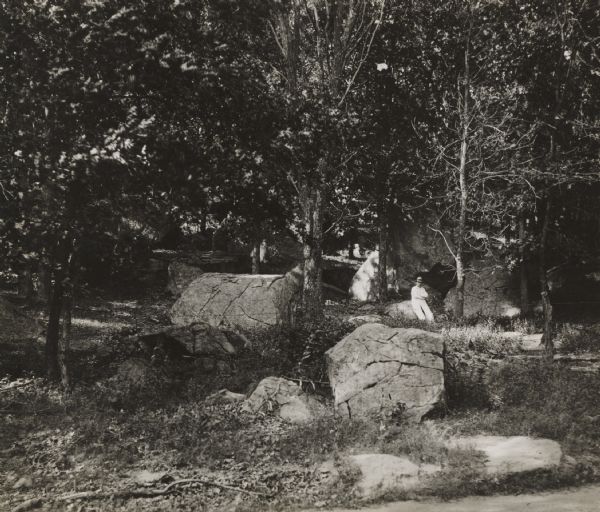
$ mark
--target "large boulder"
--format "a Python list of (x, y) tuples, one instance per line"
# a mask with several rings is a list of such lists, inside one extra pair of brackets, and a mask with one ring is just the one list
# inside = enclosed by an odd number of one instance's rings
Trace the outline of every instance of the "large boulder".
[(329, 379), (333, 390), (335, 405), (342, 414), (349, 417), (366, 416), (377, 414), (389, 415), (400, 414), (405, 418), (416, 421), (444, 400), (444, 370), (443, 353), (444, 347), (441, 335), (417, 329), (391, 328), (381, 324), (372, 323), (360, 326), (332, 348), (326, 352)]
[[(472, 270), (467, 273), (464, 290), (464, 316), (468, 317), (479, 315), (502, 317), (512, 317), (520, 315), (519, 293), (509, 272), (500, 268), (496, 268), (483, 262), (475, 262), (472, 266)], [(447, 311), (453, 312), (455, 308), (456, 289), (452, 288), (447, 294), (444, 301), (444, 306)]]
[(0, 340), (9, 342), (27, 339), (37, 338), (42, 334), (43, 330), (42, 325), (38, 322), (20, 311), (6, 299), (0, 297), (0, 325), (2, 328), (0, 332)]
[(167, 288), (169, 292), (176, 296), (180, 295), (190, 283), (203, 274), (205, 273), (200, 267), (192, 265), (180, 260), (173, 260), (168, 267), (168, 283)]
[(248, 329), (293, 323), (294, 312), (301, 290), (301, 281), (297, 272), (290, 272), (284, 275), (264, 275), (205, 273), (193, 281), (183, 292), (170, 311), (170, 319), (176, 325), (187, 325), (197, 322), (205, 322), (213, 326), (230, 326)]
[(314, 397), (305, 393), (299, 385), (292, 381), (276, 377), (269, 377), (262, 380), (254, 391), (241, 407), (243, 411), (253, 414), (273, 412), (283, 419), (292, 423), (300, 424), (312, 421), (324, 411), (324, 406)]
[[(379, 293), (379, 282), (378, 278), (379, 270), (379, 251), (373, 251), (367, 258), (353, 277), (349, 291), (350, 298), (364, 302), (377, 300)], [(387, 268), (388, 290), (396, 290), (396, 271), (393, 264), (393, 260), (390, 255), (387, 264)]]
[[(397, 261), (401, 263), (396, 269), (396, 287), (401, 290), (408, 290), (412, 287), (415, 276), (426, 274), (440, 265), (444, 266), (453, 264), (453, 259), (440, 232), (430, 228), (438, 225), (436, 213), (420, 210), (420, 215), (413, 218), (409, 216), (394, 219), (391, 227), (392, 241), (392, 250)], [(440, 283), (436, 283), (434, 279), (430, 279), (431, 284), (442, 290), (444, 286)]]

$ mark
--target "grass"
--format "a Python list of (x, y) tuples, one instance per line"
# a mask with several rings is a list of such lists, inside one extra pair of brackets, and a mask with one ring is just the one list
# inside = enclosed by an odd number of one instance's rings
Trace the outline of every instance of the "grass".
[[(176, 477), (200, 476), (251, 490), (272, 489), (277, 498), (265, 501), (204, 488), (160, 500), (160, 510), (197, 510), (199, 500), (204, 503), (202, 510), (290, 510), (301, 505), (357, 505), (353, 491), (359, 474), (346, 457), (360, 453), (385, 453), (409, 458), (412, 462), (442, 465), (442, 472), (429, 479), (416, 496), (449, 499), (472, 494), (512, 493), (599, 480), (600, 474), (600, 383), (598, 375), (573, 372), (563, 366), (546, 367), (537, 362), (523, 362), (505, 357), (518, 351), (515, 342), (502, 337), (502, 330), (517, 330), (524, 333), (538, 330), (534, 320), (499, 321), (481, 318), (458, 323), (445, 319), (430, 326), (417, 321), (389, 321), (392, 326), (425, 328), (442, 332), (447, 346), (447, 415), (415, 425), (403, 423), (382, 424), (377, 421), (347, 420), (328, 414), (303, 427), (290, 425), (271, 415), (252, 417), (241, 412), (239, 404), (211, 402), (205, 398), (220, 388), (248, 394), (262, 378), (273, 375), (301, 379), (306, 390), (329, 396), (323, 353), (354, 328), (332, 318), (315, 327), (275, 328), (249, 334), (251, 347), (236, 357), (209, 367), (192, 360), (163, 360), (148, 366), (148, 376), (139, 383), (111, 378), (124, 360), (145, 356), (126, 344), (121, 329), (94, 327), (96, 321), (87, 323), (82, 335), (89, 336), (88, 329), (97, 329), (93, 350), (76, 350), (72, 361), (77, 387), (67, 396), (38, 378), (27, 386), (0, 394), (0, 452), (7, 463), (0, 465), (0, 494), (10, 498), (12, 505), (34, 495), (91, 489), (132, 487), (130, 473), (141, 468), (165, 471)], [(491, 479), (483, 475), (480, 453), (446, 448), (449, 437), (472, 434), (544, 436), (559, 441), (567, 455), (574, 458), (570, 463), (552, 470)], [(598, 327), (566, 325), (557, 332), (563, 348), (579, 352), (597, 350)], [(37, 347), (28, 345), (11, 353), (11, 368), (24, 367), (24, 361), (44, 362)], [(101, 503), (98, 509), (142, 511), (158, 505), (142, 500), (119, 503)], [(34, 475), (34, 488), (16, 493), (11, 487), (21, 475)], [(405, 491), (385, 491), (374, 500), (404, 499), (416, 495)], [(326, 461), (334, 461), (336, 478), (320, 477), (319, 469)]]

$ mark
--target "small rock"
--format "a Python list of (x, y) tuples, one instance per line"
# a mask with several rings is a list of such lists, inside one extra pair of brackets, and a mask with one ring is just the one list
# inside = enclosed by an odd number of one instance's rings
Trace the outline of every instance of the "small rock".
[(299, 385), (292, 381), (275, 377), (269, 377), (262, 380), (254, 391), (244, 403), (242, 410), (254, 414), (262, 412), (274, 412), (287, 421), (294, 423), (306, 423), (314, 419), (324, 409), (321, 403), (314, 397), (305, 393)]
[(32, 487), (33, 487), (33, 481), (31, 477), (29, 476), (24, 476), (26, 477), (22, 477), (13, 485), (13, 489), (17, 490), (28, 489)]
[(379, 315), (373, 314), (368, 314), (366, 315), (361, 315), (349, 317), (347, 320), (351, 325), (357, 326), (361, 325), (365, 323), (381, 323), (383, 318)]
[(566, 466), (570, 466), (573, 467), (577, 465), (578, 463), (577, 459), (574, 458), (574, 457), (567, 455), (565, 455), (563, 459), (563, 461)]
[(167, 472), (153, 472), (146, 470), (141, 470), (136, 472), (131, 475), (135, 482), (141, 485), (151, 485), (158, 482), (162, 480), (167, 476)]
[(427, 464), (419, 466), (406, 458), (385, 454), (361, 454), (348, 457), (350, 462), (360, 469), (362, 476), (357, 485), (357, 490), (361, 496), (367, 497), (376, 493), (391, 489), (413, 489), (419, 485), (421, 477), (440, 471), (440, 466)]

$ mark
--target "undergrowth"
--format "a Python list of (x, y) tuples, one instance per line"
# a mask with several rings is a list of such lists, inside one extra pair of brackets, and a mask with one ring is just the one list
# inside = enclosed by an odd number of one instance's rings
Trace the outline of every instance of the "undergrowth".
[[(268, 485), (282, 498), (274, 508), (323, 499), (329, 504), (352, 503), (351, 491), (358, 476), (355, 468), (345, 462), (349, 454), (382, 453), (407, 457), (415, 463), (439, 464), (443, 470), (429, 481), (421, 494), (449, 499), (472, 494), (512, 493), (598, 480), (600, 473), (600, 380), (597, 375), (571, 371), (568, 367), (509, 358), (519, 352), (517, 342), (502, 335), (504, 329), (528, 333), (537, 330), (536, 320), (499, 321), (479, 318), (458, 323), (444, 318), (432, 325), (410, 320), (385, 320), (390, 325), (440, 331), (446, 344), (446, 417), (416, 425), (400, 422), (384, 424), (374, 420), (348, 420), (330, 414), (303, 426), (292, 426), (271, 415), (250, 416), (241, 411), (240, 403), (217, 403), (206, 399), (222, 387), (247, 395), (264, 377), (275, 376), (297, 379), (309, 393), (319, 393), (331, 402), (323, 354), (355, 328), (342, 320), (329, 318), (316, 325), (301, 324), (293, 328), (269, 328), (247, 334), (251, 345), (235, 357), (209, 362), (194, 358), (154, 361), (125, 344), (123, 334), (105, 337), (102, 350), (76, 353), (72, 360), (76, 386), (67, 396), (38, 378), (27, 386), (0, 395), (0, 449), (9, 454), (14, 471), (56, 472), (75, 471), (81, 461), (99, 461), (97, 467), (123, 470), (147, 465), (190, 472), (200, 468), (241, 479), (252, 487)], [(455, 435), (533, 435), (558, 440), (566, 453), (579, 458), (568, 467), (492, 479), (485, 478), (479, 453), (448, 448), (447, 440)], [(598, 327), (565, 325), (556, 334), (563, 350), (582, 352), (597, 350)], [(316, 478), (318, 465), (335, 460), (339, 478), (326, 484)], [(139, 360), (138, 380), (128, 381), (119, 370), (134, 357)], [(387, 491), (376, 499), (407, 498), (411, 493)]]

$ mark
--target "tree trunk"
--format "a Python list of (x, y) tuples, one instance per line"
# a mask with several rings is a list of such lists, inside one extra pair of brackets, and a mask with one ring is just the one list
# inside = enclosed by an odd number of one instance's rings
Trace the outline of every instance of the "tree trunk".
[(552, 325), (552, 305), (550, 301), (546, 265), (546, 259), (547, 241), (549, 229), (551, 213), (552, 199), (548, 192), (545, 199), (545, 210), (541, 236), (539, 257), (540, 271), (540, 279), (541, 297), (544, 321), (543, 337), (544, 351), (544, 358), (547, 363), (552, 363), (554, 354), (553, 334)]
[(456, 277), (457, 281), (456, 288), (456, 294), (454, 308), (454, 313), (457, 318), (462, 318), (464, 315), (464, 295), (465, 273), (464, 265), (462, 255), (457, 252), (457, 255), (455, 259), (456, 265)]
[(202, 208), (200, 216), (200, 231), (203, 236), (207, 236), (207, 220), (208, 214), (209, 202), (207, 197), (206, 196), (202, 202)]
[(66, 287), (63, 300), (61, 334), (58, 349), (58, 356), (57, 360), (60, 371), (61, 382), (63, 389), (68, 390), (71, 385), (71, 381), (69, 369), (69, 356), (71, 337), (72, 313), (74, 286), (70, 285)]
[(63, 305), (63, 289), (61, 272), (57, 272), (51, 290), (48, 308), (48, 322), (46, 336), (46, 343), (45, 347), (47, 374), (49, 380), (53, 381), (57, 381), (60, 375), (59, 356), (60, 325), (61, 313)]
[(469, 112), (470, 82), (469, 49), (470, 44), (470, 29), (467, 37), (464, 55), (464, 67), (465, 71), (464, 80), (463, 99), (460, 111), (461, 125), (461, 139), (459, 169), (460, 209), (458, 231), (458, 238), (455, 257), (456, 265), (456, 275), (457, 279), (455, 304), (454, 311), (457, 318), (462, 318), (464, 315), (464, 289), (465, 279), (464, 256), (464, 249), (466, 233), (466, 219), (468, 195), (466, 172), (466, 168), (468, 149), (469, 121), (470, 111)]
[(521, 313), (524, 315), (528, 314), (530, 310), (528, 280), (526, 262), (527, 253), (526, 248), (526, 228), (524, 215), (521, 215), (519, 219), (519, 242), (520, 264), (520, 297)]
[(41, 263), (40, 262), (38, 272), (38, 286), (36, 294), (38, 300), (45, 302), (49, 301), (50, 297), (50, 278), (47, 264)]
[(310, 323), (315, 323), (323, 317), (322, 276), (322, 192), (321, 187), (307, 184), (304, 188), (304, 196), (305, 234), (303, 251), (304, 261), (302, 304), (304, 319)]
[(254, 241), (253, 245), (252, 256), (252, 274), (260, 274), (260, 264), (261, 242), (261, 238), (257, 236)]
[(33, 283), (32, 274), (30, 268), (26, 267), (19, 272), (18, 287), (18, 295), (26, 300), (30, 300), (33, 296), (34, 291), (33, 287)]
[(387, 268), (389, 233), (387, 218), (385, 214), (380, 212), (379, 219), (379, 255), (378, 278), (378, 294), (379, 302), (384, 303), (388, 298), (388, 289)]

